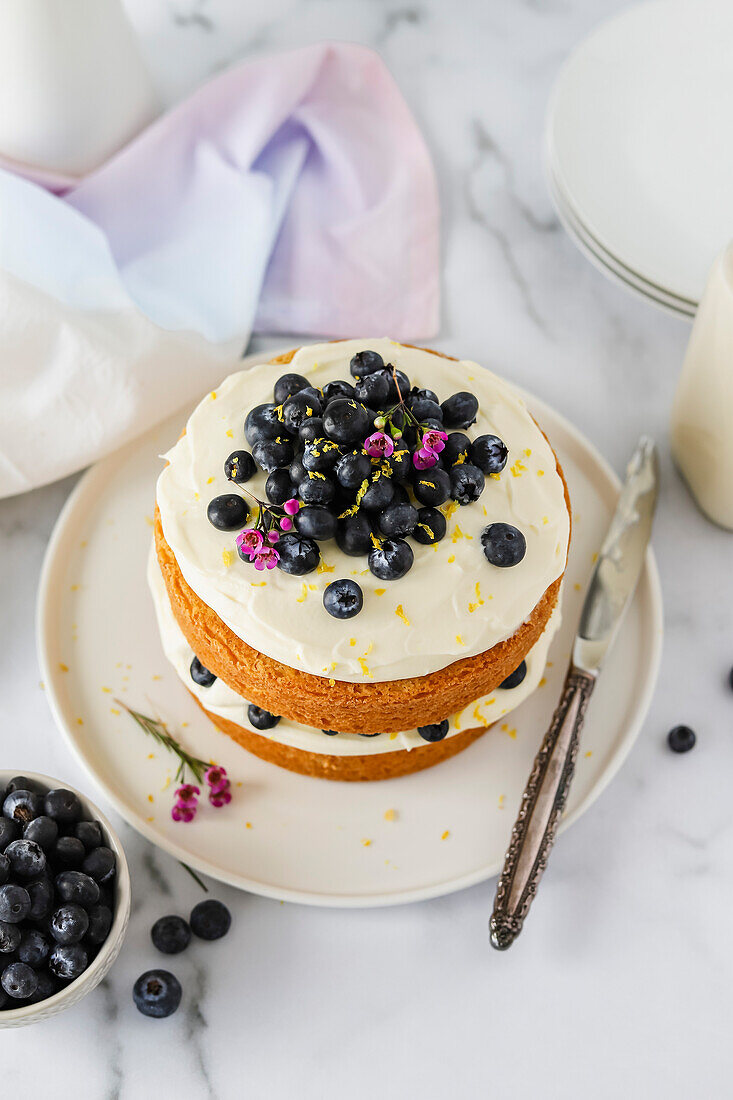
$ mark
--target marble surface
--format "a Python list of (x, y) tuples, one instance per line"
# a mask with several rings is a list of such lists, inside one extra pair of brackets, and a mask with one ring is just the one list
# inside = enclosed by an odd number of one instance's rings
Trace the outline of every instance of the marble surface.
[[(484, 1096), (563, 1098), (727, 1097), (731, 1094), (728, 1026), (733, 970), (727, 912), (733, 901), (733, 812), (728, 785), (733, 763), (733, 695), (725, 680), (733, 661), (731, 536), (711, 527), (693, 507), (669, 461), (667, 417), (689, 327), (608, 283), (579, 255), (557, 224), (543, 180), (539, 150), (545, 101), (558, 66), (571, 47), (595, 24), (624, 5), (616, 0), (326, 0), (128, 0), (164, 101), (172, 103), (212, 72), (239, 58), (327, 38), (361, 41), (381, 51), (423, 127), (437, 164), (444, 215), (444, 317), (437, 347), (487, 362), (564, 411), (620, 470), (642, 430), (656, 435), (662, 448), (664, 481), (655, 541), (666, 601), (667, 631), (659, 688), (642, 734), (620, 776), (558, 845), (524, 938), (504, 957), (489, 949), (486, 930), (494, 883), (429, 903), (382, 911), (321, 911), (259, 899), (211, 884), (234, 912), (234, 927), (227, 939), (174, 960), (185, 990), (183, 1009), (169, 1021), (146, 1021), (132, 1006), (130, 988), (139, 972), (159, 962), (149, 942), (149, 926), (162, 912), (185, 911), (203, 895), (178, 864), (120, 824), (134, 875), (134, 906), (129, 938), (105, 985), (66, 1015), (20, 1032), (0, 1032), (3, 1094), (124, 1098), (262, 1096), (308, 1100), (333, 1098)], [(33, 617), (38, 572), (49, 535), (73, 480), (0, 504), (0, 619), (2, 626), (3, 765), (52, 773), (97, 794), (57, 734), (37, 678)], [(676, 757), (665, 748), (666, 730), (682, 721), (695, 725), (700, 743), (690, 756)]]

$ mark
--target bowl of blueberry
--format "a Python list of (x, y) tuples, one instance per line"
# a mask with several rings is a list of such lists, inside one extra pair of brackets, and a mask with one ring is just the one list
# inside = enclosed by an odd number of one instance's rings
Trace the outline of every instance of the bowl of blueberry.
[(80, 1000), (102, 980), (118, 955), (129, 920), (131, 893), (128, 865), (120, 841), (103, 813), (79, 791), (42, 774), (0, 771), (0, 1028), (18, 1026), (50, 1017)]

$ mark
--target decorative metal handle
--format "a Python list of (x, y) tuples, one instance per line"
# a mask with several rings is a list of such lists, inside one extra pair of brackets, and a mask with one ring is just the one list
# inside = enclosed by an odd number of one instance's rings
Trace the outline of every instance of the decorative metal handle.
[(595, 676), (571, 664), (565, 683), (562, 696), (537, 756), (523, 796), (500, 877), (489, 927), (491, 943), (498, 950), (508, 949), (520, 933), (547, 863), (573, 775), (586, 708), (596, 681)]

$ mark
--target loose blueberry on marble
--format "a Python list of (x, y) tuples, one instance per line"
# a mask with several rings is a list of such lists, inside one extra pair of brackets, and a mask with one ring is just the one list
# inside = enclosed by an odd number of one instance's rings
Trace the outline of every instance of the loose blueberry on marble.
[(450, 492), (451, 498), (463, 506), (473, 503), (479, 498), (485, 487), (485, 476), (479, 468), (469, 463), (452, 466), (450, 473)]
[(209, 687), (216, 681), (217, 677), (200, 662), (198, 658), (194, 655), (189, 668), (191, 678), (198, 686), (206, 688)]
[(250, 510), (249, 506), (243, 498), (234, 494), (224, 494), (212, 499), (207, 506), (207, 517), (212, 525), (220, 531), (232, 531), (241, 529), (245, 526)]
[(280, 722), (281, 718), (262, 708), (257, 707), (253, 704), (249, 704), (248, 709), (248, 720), (253, 727), (258, 730), (265, 730), (273, 728)]
[(525, 679), (527, 671), (526, 661), (522, 660), (518, 667), (500, 683), (499, 687), (503, 689), (512, 689), (520, 685)]
[(418, 727), (418, 733), (425, 741), (432, 742), (436, 742), (445, 738), (449, 729), (449, 721), (446, 719), (439, 723), (429, 725), (422, 727)]
[(689, 751), (696, 745), (696, 734), (690, 727), (683, 725), (678, 725), (670, 730), (667, 738), (670, 749), (676, 753), (684, 753)]
[(408, 543), (400, 538), (380, 540), (370, 551), (368, 557), (369, 570), (379, 579), (392, 581), (402, 578), (411, 568), (414, 560), (413, 552)]
[(499, 522), (488, 525), (482, 532), (481, 539), (484, 553), (490, 564), (502, 568), (512, 567), (520, 563), (525, 556), (526, 548), (526, 541), (523, 534), (515, 527), (507, 523)]
[(190, 926), (192, 931), (197, 937), (208, 941), (212, 941), (223, 937), (228, 931), (231, 925), (231, 914), (225, 905), (216, 899), (207, 899), (198, 903), (192, 910), (190, 916)]
[(224, 468), (224, 472), (227, 479), (237, 484), (243, 484), (250, 480), (256, 472), (257, 467), (252, 454), (244, 450), (238, 450), (231, 453), (225, 461)]
[(508, 454), (508, 449), (503, 441), (495, 435), (487, 434), (476, 438), (470, 445), (470, 461), (485, 474), (498, 473), (502, 471), (506, 465)]
[(18, 1000), (25, 1000), (31, 997), (37, 988), (37, 977), (35, 971), (27, 964), (19, 961), (11, 963), (3, 969), (1, 981), (2, 987), (9, 997)]
[(417, 513), (417, 523), (412, 533), (412, 537), (418, 542), (424, 545), (432, 545), (442, 540), (446, 534), (447, 526), (446, 520), (443, 514), (435, 508), (423, 507)]
[(159, 918), (151, 928), (151, 938), (154, 946), (164, 954), (177, 954), (185, 950), (191, 940), (191, 927), (182, 917), (175, 915), (170, 915)]
[(182, 995), (182, 989), (179, 981), (173, 974), (168, 971), (160, 969), (145, 971), (136, 981), (133, 988), (133, 1000), (135, 1005), (143, 1015), (154, 1018), (166, 1018), (175, 1012), (179, 1007)]
[(340, 619), (349, 619), (359, 614), (363, 606), (363, 595), (362, 590), (356, 582), (350, 579), (337, 579), (329, 584), (325, 589), (323, 595), (323, 603), (327, 612), (334, 617)]

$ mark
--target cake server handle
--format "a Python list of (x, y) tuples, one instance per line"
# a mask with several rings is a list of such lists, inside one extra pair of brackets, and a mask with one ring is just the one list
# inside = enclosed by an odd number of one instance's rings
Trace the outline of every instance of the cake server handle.
[(596, 674), (584, 670), (571, 663), (560, 701), (536, 758), (522, 800), (499, 881), (492, 915), (489, 926), (491, 943), (498, 951), (509, 948), (521, 931), (548, 860), (573, 776), (586, 708), (596, 682)]

